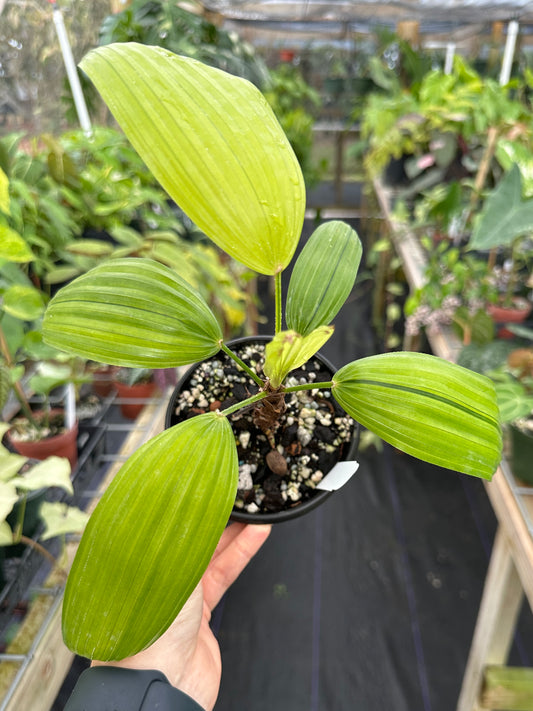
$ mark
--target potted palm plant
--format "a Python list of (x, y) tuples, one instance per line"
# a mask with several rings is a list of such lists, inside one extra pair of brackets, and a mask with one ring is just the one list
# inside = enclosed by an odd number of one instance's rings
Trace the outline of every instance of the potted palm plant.
[(334, 331), (331, 322), (351, 290), (361, 253), (359, 238), (351, 228), (334, 220), (303, 248), (294, 268), (284, 310), (280, 276), (291, 261), (299, 241), (305, 210), (305, 190), (300, 167), (287, 140), (262, 94), (246, 81), (159, 48), (126, 43), (97, 48), (84, 59), (81, 66), (96, 85), (129, 138), (167, 192), (218, 246), (253, 271), (275, 277), (275, 333), (265, 349), (264, 364), (245, 362), (225, 343), (220, 325), (202, 297), (174, 271), (149, 259), (118, 260), (97, 266), (59, 291), (49, 304), (43, 322), (44, 339), (53, 346), (98, 361), (129, 367), (167, 368), (201, 361), (222, 352), (255, 386), (227, 407), (224, 403), (169, 428), (141, 447), (123, 466), (94, 511), (82, 539), (66, 587), (63, 614), (63, 632), (67, 645), (82, 655), (103, 660), (119, 659), (146, 647), (166, 629), (200, 580), (232, 511), (238, 487), (239, 465), (230, 416), (246, 408), (258, 408), (259, 419), (270, 419), (273, 428), (286, 396), (311, 390), (327, 391), (349, 416), (399, 448), (415, 456), (455, 470), (490, 479), (500, 459), (501, 435), (493, 383), (487, 378), (430, 355), (399, 352), (373, 356), (349, 363), (322, 382), (312, 378), (289, 385), (289, 375), (312, 358)]

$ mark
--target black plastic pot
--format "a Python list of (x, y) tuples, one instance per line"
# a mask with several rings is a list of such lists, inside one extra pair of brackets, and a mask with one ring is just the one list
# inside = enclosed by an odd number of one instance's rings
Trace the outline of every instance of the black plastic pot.
[[(252, 513), (238, 508), (234, 508), (231, 515), (231, 520), (240, 522), (257, 524), (266, 523), (278, 523), (297, 518), (311, 511), (326, 501), (334, 492), (316, 489), (309, 494), (310, 498), (292, 507), (278, 511)], [(170, 398), (166, 414), (165, 425), (166, 429), (176, 424), (181, 420), (175, 414), (177, 402), (183, 390), (187, 390), (187, 385), (200, 364), (194, 364), (185, 373), (179, 381)], [(350, 445), (345, 447), (345, 456), (339, 457), (339, 461), (350, 461), (354, 459), (358, 448), (359, 438), (359, 426), (354, 422), (354, 432)], [(271, 336), (256, 336), (236, 339), (228, 343), (229, 348), (233, 348), (249, 344), (265, 344), (271, 340)], [(323, 368), (327, 369), (332, 376), (336, 370), (329, 361), (320, 354), (316, 354), (314, 358), (318, 360)], [(212, 358), (219, 358), (218, 354)]]

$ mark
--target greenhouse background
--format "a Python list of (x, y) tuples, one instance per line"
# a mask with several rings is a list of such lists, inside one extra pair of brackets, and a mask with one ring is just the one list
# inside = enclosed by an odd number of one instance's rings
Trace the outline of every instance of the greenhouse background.
[[(184, 278), (210, 306), (226, 339), (273, 335), (275, 278), (255, 272), (214, 245), (175, 199), (170, 199), (126, 137), (86, 73), (76, 66), (93, 48), (128, 42), (158, 46), (251, 81), (263, 94), (293, 148), (305, 181), (306, 203), (300, 251), (320, 226), (339, 219), (358, 233), (364, 252), (353, 288), (333, 322), (336, 334), (320, 351), (336, 367), (371, 355), (404, 352), (436, 355), (492, 380), (503, 434), (503, 456), (491, 482), (404, 454), (362, 425), (357, 429), (357, 473), (337, 492), (305, 516), (275, 525), (268, 541), (215, 609), (211, 625), (222, 651), (222, 684), (214, 711), (284, 709), (288, 711), (484, 711), (533, 711), (533, 478), (530, 449), (533, 433), (533, 2), (444, 1), (338, 2), (115, 0), (0, 0), (0, 404), (2, 408), (0, 469), (3, 485), (20, 466), (9, 431), (26, 404), (35, 415), (43, 406), (66, 407), (66, 422), (77, 423), (69, 481), (46, 479), (44, 503), (71, 507), (59, 524), (50, 509), (40, 508), (31, 531), (23, 534), (8, 505), (0, 530), (0, 711), (62, 711), (88, 660), (69, 651), (61, 636), (61, 611), (66, 574), (81, 540), (80, 530), (125, 460), (168, 425), (167, 404), (186, 367), (132, 369), (61, 354), (42, 339), (42, 320), (53, 297), (77, 278), (119, 259), (150, 258)], [(278, 282), (287, 293), (292, 263)], [(123, 394), (128, 385), (148, 390)]]

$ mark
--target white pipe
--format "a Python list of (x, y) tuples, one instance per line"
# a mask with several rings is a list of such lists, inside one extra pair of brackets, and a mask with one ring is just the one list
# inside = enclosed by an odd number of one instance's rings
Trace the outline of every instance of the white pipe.
[(517, 21), (511, 21), (508, 26), (507, 37), (502, 64), (499, 82), (502, 86), (507, 84), (510, 78), (512, 65), (519, 26)]
[(53, 18), (67, 73), (77, 112), (79, 121), (82, 129), (88, 135), (92, 135), (92, 127), (82, 90), (67, 34), (62, 15), (59, 9), (53, 8)]
[(453, 63), (455, 52), (456, 47), (455, 43), (448, 43), (446, 46), (446, 51), (444, 69), (444, 73), (447, 75), (451, 74), (453, 69)]
[(65, 398), (65, 424), (68, 429), (72, 429), (76, 421), (76, 395), (74, 385), (73, 383), (69, 383), (66, 385)]

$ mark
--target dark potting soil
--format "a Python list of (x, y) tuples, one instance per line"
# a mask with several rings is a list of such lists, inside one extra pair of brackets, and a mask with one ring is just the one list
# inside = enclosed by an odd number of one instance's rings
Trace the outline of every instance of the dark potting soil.
[[(316, 487), (337, 462), (345, 458), (354, 432), (355, 423), (336, 402), (327, 388), (286, 393), (281, 403), (275, 396), (228, 416), (234, 432), (239, 462), (239, 484), (235, 508), (252, 513), (269, 513), (293, 508), (312, 498), (316, 492)], [(225, 409), (258, 392), (258, 385), (231, 359), (223, 353), (199, 365), (188, 378), (176, 402), (173, 424), (205, 412)], [(333, 375), (322, 362), (314, 358), (300, 368), (291, 372), (286, 382), (287, 387), (309, 382), (328, 382)], [(239, 345), (233, 349), (246, 364), (261, 375), (264, 358), (264, 344)], [(272, 411), (276, 417), (274, 424), (270, 423), (269, 416)]]

